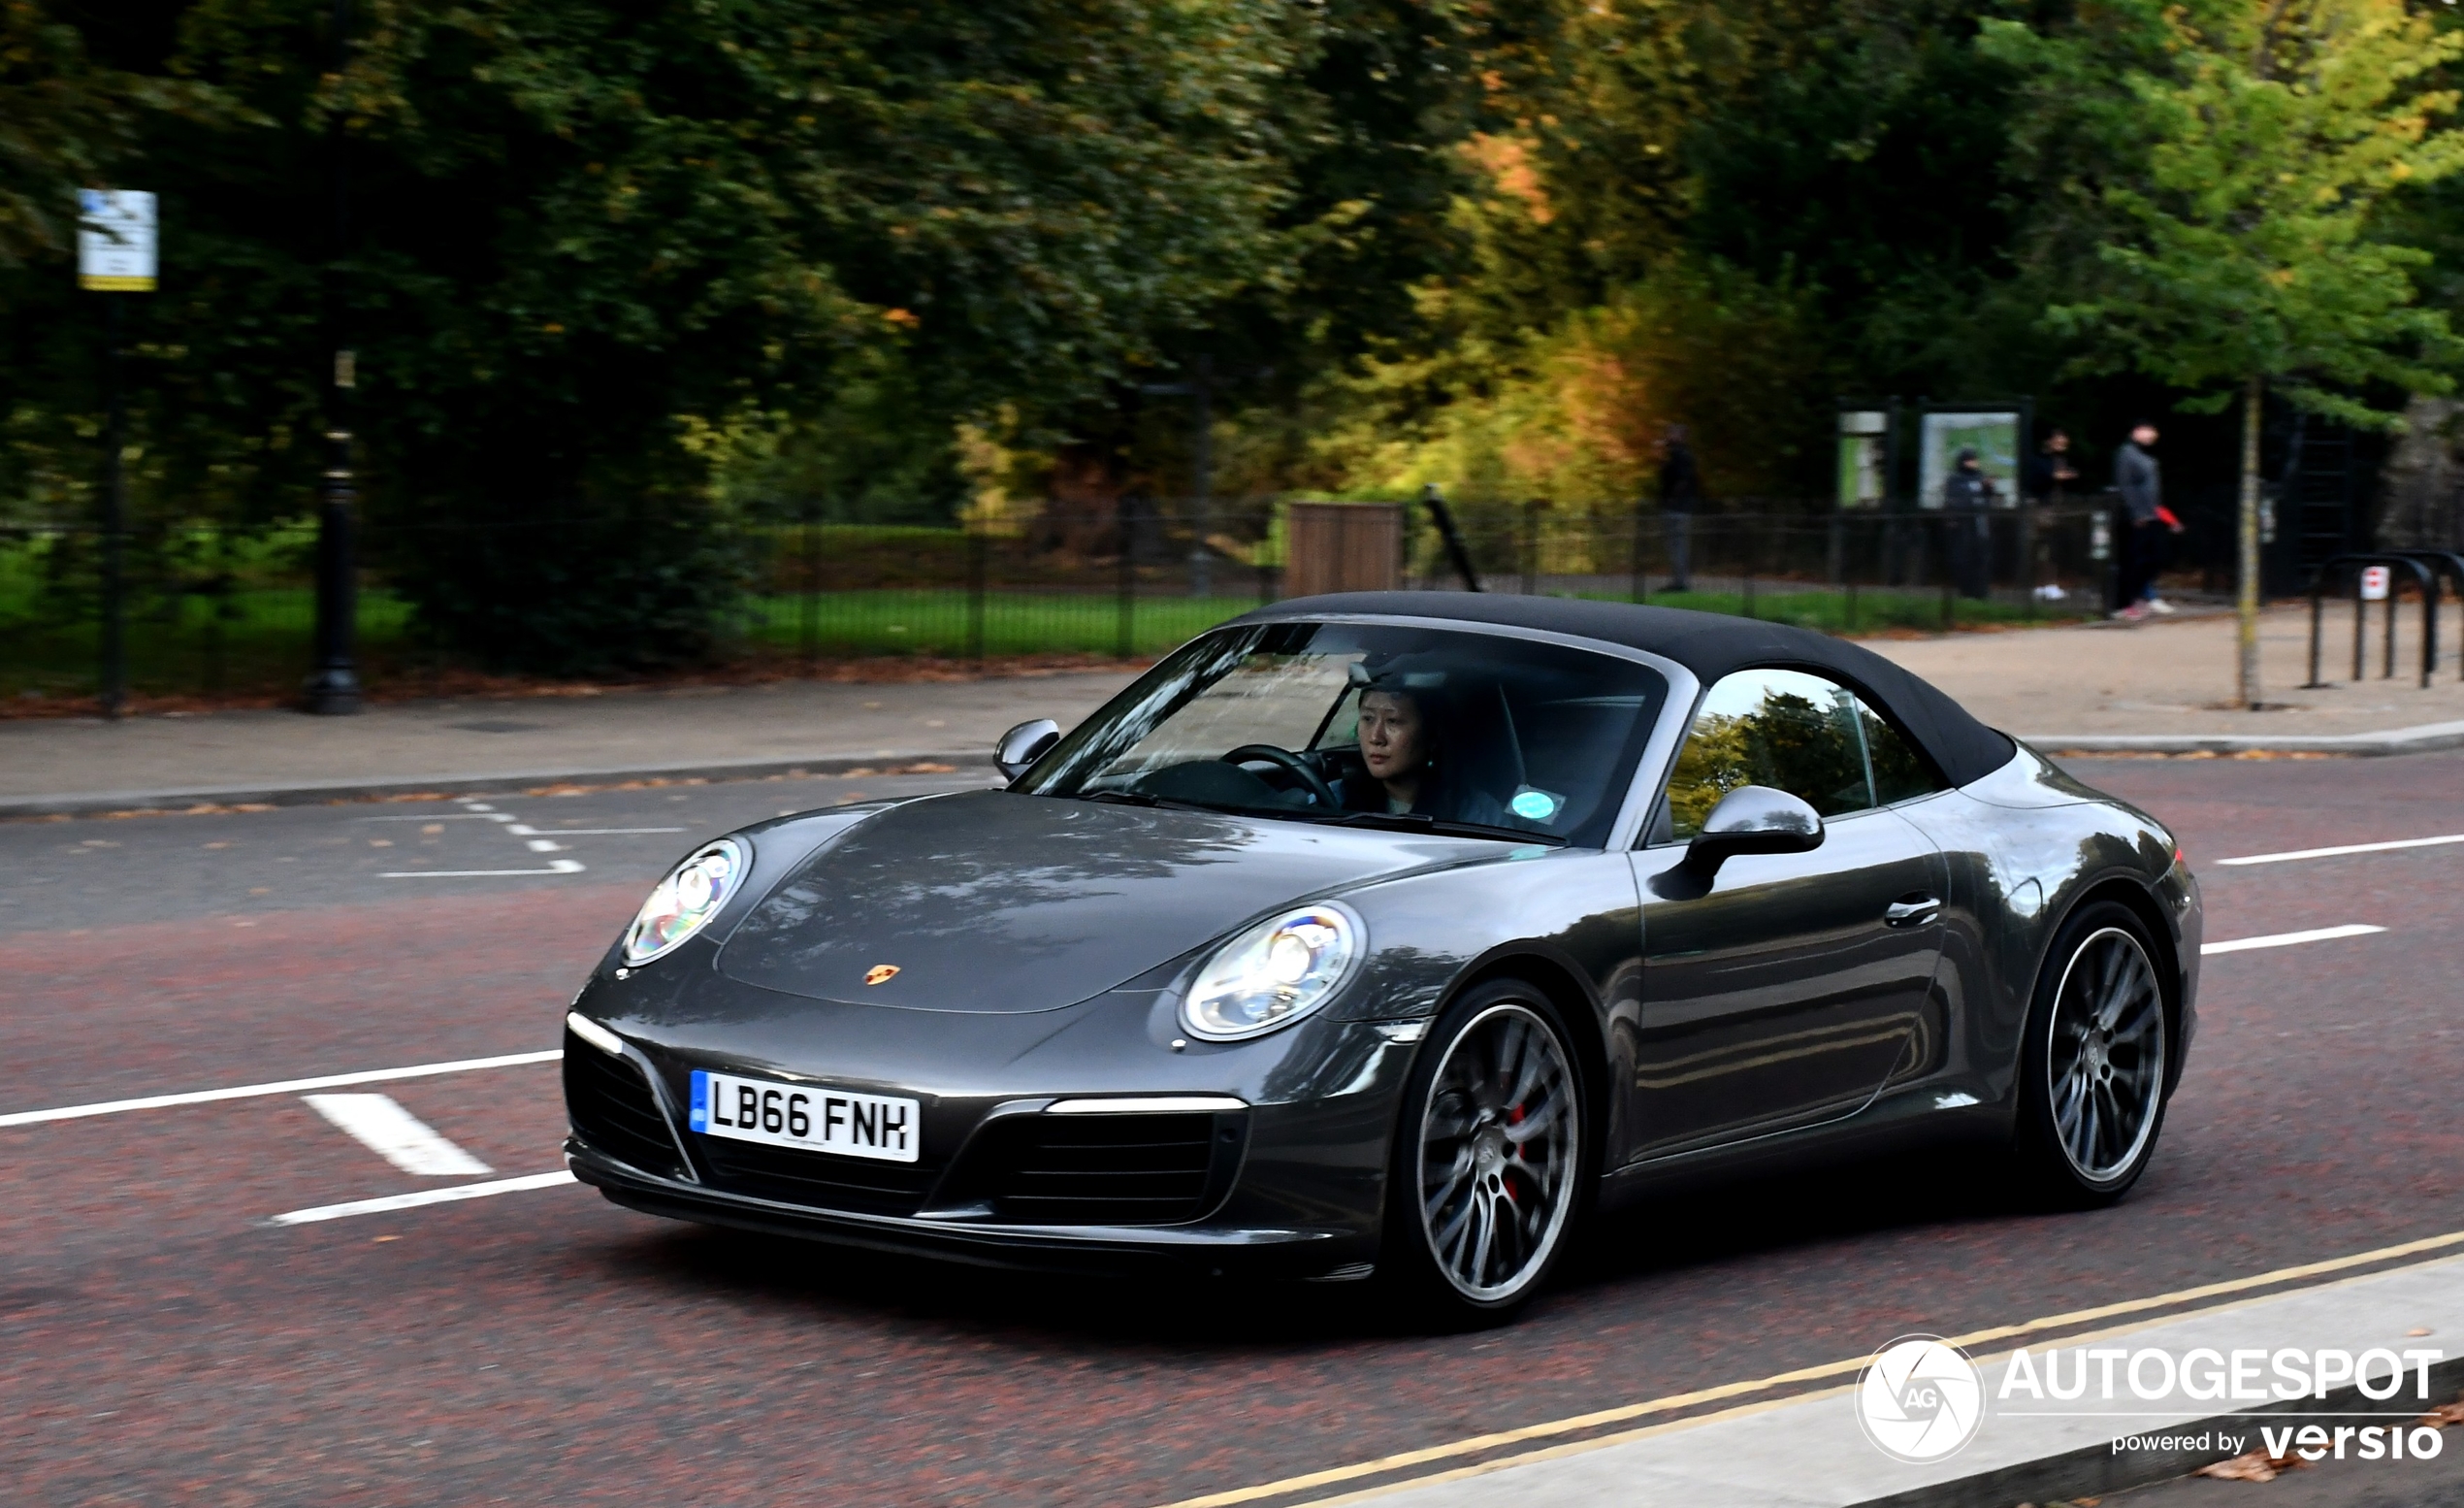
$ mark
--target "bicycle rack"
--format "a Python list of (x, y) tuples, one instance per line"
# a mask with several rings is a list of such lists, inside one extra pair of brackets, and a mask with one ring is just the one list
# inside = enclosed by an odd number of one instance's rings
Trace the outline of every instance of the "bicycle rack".
[[(2338, 567), (2352, 567), (2354, 607), (2353, 680), (2365, 680), (2366, 603), (2361, 595), (2359, 567), (2378, 565), (2408, 568), (2420, 590), (2423, 610), (2422, 656), (2419, 685), (2425, 689), (2431, 685), (2436, 659), (2438, 590), (2436, 575), (2426, 562), (2400, 553), (2359, 552), (2332, 556), (2314, 571), (2311, 585), (2310, 678), (2302, 689), (2321, 689), (2331, 684), (2319, 679), (2325, 584)], [(2397, 596), (2392, 579), (2386, 599), (2383, 679), (2394, 675)]]
[[(2464, 553), (2445, 550), (2408, 547), (2389, 550), (2383, 552), (2419, 561), (2437, 572), (2445, 572), (2460, 605), (2464, 603)], [(2464, 658), (2459, 658), (2459, 678), (2464, 678)]]

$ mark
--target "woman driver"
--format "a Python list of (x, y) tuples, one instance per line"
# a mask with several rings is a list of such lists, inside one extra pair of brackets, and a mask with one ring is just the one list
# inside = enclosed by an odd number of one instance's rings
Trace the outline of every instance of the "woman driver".
[(1415, 692), (1392, 685), (1374, 685), (1361, 693), (1358, 714), (1358, 748), (1372, 784), (1368, 792), (1344, 791), (1346, 806), (1425, 815), (1494, 826), (1526, 827), (1485, 792), (1444, 778), (1438, 760), (1442, 744), (1430, 704)]

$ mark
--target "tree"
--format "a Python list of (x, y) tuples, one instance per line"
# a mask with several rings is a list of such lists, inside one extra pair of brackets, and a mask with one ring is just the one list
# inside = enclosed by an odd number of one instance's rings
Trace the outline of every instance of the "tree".
[(16, 268), (32, 257), (66, 252), (73, 232), (77, 189), (102, 185), (102, 178), (134, 148), (142, 119), (150, 111), (193, 109), (205, 103), (197, 92), (174, 82), (132, 75), (94, 58), (77, 28), (51, 15), (41, 0), (0, 0), (0, 268)]
[[(895, 393), (927, 431), (1020, 396), (1057, 407), (1102, 391), (1276, 254), (1281, 155), (1275, 93), (1292, 50), (1281, 9), (1257, 0), (1028, 0), (999, 7), (756, 0), (610, 6), (596, 0), (360, 0), (347, 65), (325, 74), (327, 0), (196, 0), (181, 11), (169, 75), (230, 105), (216, 126), (146, 131), (139, 159), (162, 192), (166, 271), (140, 336), (141, 436), (162, 474), (156, 508), (256, 522), (297, 515), (314, 475), (321, 281), (334, 262), (357, 373), (373, 546), (440, 638), (502, 663), (552, 670), (671, 658), (697, 649), (727, 591), (715, 480), (737, 438), (826, 434), (865, 406), (856, 390)], [(73, 408), (81, 383), (44, 365), (79, 313), (56, 262), (8, 280), (0, 409)], [(348, 141), (356, 227), (338, 263), (327, 230), (328, 130)]]
[(1983, 46), (2030, 72), (2038, 108), (2029, 145), (2044, 159), (2056, 140), (2081, 165), (2067, 186), (2073, 204), (2101, 213), (2096, 289), (2048, 310), (2052, 325), (2093, 342), (2091, 361), (2108, 370), (2126, 365), (2180, 388), (2207, 389), (2183, 407), (2213, 413), (2241, 399), (2238, 696), (2245, 706), (2260, 705), (2257, 658), (2259, 441), (2264, 395), (2270, 387), (2300, 408), (2359, 427), (2398, 428), (2401, 416), (2369, 403), (2371, 383), (2442, 394), (2464, 348), (2441, 311), (2418, 306), (2412, 275), (2429, 255), (2374, 235), (2374, 213), (2399, 188), (2429, 183), (2464, 167), (2464, 133), (2439, 123), (2455, 114), (2457, 94), (2434, 85), (2464, 41), (2392, 0), (2112, 0), (2065, 30), (2037, 32), (2017, 21), (1986, 22)]

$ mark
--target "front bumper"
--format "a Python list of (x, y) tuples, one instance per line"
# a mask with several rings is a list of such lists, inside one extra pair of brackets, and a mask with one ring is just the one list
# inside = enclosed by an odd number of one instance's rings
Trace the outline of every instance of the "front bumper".
[(1216, 1220), (1172, 1227), (1037, 1226), (868, 1214), (789, 1203), (646, 1173), (604, 1154), (577, 1133), (565, 1142), (566, 1161), (576, 1177), (621, 1206), (651, 1215), (858, 1247), (1003, 1267), (1097, 1272), (1148, 1269), (1339, 1280), (1367, 1274), (1376, 1253), (1376, 1233), (1345, 1226), (1308, 1228), (1250, 1227)]
[[(618, 1203), (649, 1214), (1000, 1265), (1110, 1269), (1158, 1264), (1308, 1278), (1359, 1275), (1376, 1258), (1394, 1114), (1413, 1048), (1374, 1023), (1311, 1020), (1266, 1039), (1172, 1050), (1170, 1018), (1151, 995), (1110, 997), (1042, 1018), (972, 1018), (840, 1009), (800, 1001), (772, 1014), (765, 999), (737, 987), (725, 996), (745, 1027), (665, 1021), (604, 1009), (616, 1000), (594, 990), (576, 1004), (600, 1046), (567, 1032), (565, 1063), (571, 1171)], [(696, 1067), (917, 1099), (919, 1161), (896, 1164), (769, 1148), (690, 1130), (686, 1107)], [(1062, 1114), (1056, 1100), (1152, 1099), (1212, 1101), (1205, 1111)]]

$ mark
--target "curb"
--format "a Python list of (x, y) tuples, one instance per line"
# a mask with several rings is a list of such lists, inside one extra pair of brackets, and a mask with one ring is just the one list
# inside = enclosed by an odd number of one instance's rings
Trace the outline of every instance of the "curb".
[(2464, 720), (2373, 733), (2346, 735), (2073, 735), (2034, 734), (2018, 736), (2037, 750), (2056, 756), (2105, 753), (2318, 753), (2363, 757), (2389, 756), (2464, 747)]
[[(1988, 1504), (2020, 1503), (2092, 1497), (2187, 1476), (2201, 1466), (2232, 1458), (2233, 1453), (2216, 1449), (2115, 1453), (2109, 1445), (2086, 1448), (1859, 1502), (1851, 1508), (1975, 1508)], [(2163, 1436), (2196, 1436), (2228, 1429), (2245, 1436), (2246, 1449), (2257, 1448), (2259, 1423), (2296, 1427), (2311, 1423), (2332, 1425), (2336, 1414), (2358, 1407), (2381, 1410), (2388, 1403), (2365, 1399), (2356, 1386), (2349, 1385), (2321, 1400), (2302, 1399), (2222, 1414), (2148, 1432)], [(2433, 1400), (2403, 1416), (2407, 1422), (2441, 1405), (2464, 1383), (2464, 1355), (2430, 1363), (2428, 1371)]]
[(49, 796), (0, 798), (0, 817), (76, 815), (126, 810), (175, 810), (199, 805), (300, 805), (392, 799), (427, 794), (453, 796), (556, 784), (605, 785), (633, 781), (745, 780), (778, 776), (841, 775), (855, 770), (893, 774), (903, 766), (933, 763), (960, 770), (991, 768), (991, 757), (986, 752), (917, 751), (886, 756), (822, 756), (797, 759), (770, 759), (635, 768), (517, 770), (468, 776), (301, 782), (287, 785), (238, 785), (142, 791), (70, 793)]

